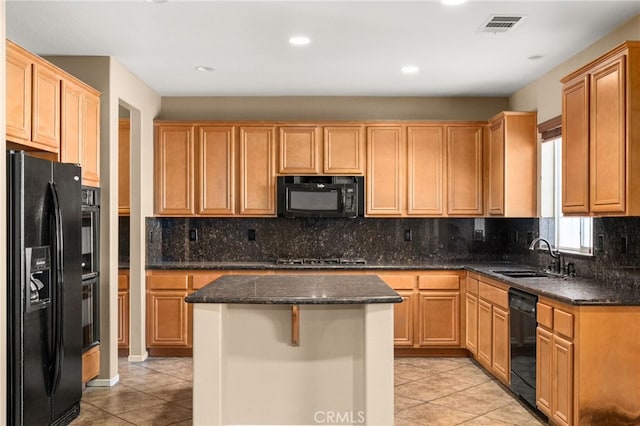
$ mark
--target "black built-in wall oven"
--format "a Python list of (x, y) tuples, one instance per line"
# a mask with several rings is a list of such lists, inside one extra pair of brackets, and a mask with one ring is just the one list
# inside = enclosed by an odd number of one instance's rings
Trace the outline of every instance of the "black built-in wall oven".
[(99, 308), (100, 278), (99, 270), (100, 258), (99, 253), (100, 237), (100, 189), (83, 185), (81, 198), (82, 208), (82, 319), (83, 352), (99, 344), (100, 340), (99, 327), (99, 320), (100, 312)]

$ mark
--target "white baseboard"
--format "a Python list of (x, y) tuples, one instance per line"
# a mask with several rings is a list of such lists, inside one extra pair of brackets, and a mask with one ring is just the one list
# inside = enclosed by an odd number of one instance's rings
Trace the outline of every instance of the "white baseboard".
[(88, 387), (111, 387), (118, 383), (119, 381), (119, 374), (116, 374), (115, 376), (109, 379), (99, 379), (101, 378), (94, 379), (90, 381), (85, 385)]
[(148, 357), (148, 352), (146, 351), (144, 351), (144, 353), (140, 355), (129, 355), (128, 357), (128, 361), (131, 362), (137, 363), (140, 362), (144, 362)]

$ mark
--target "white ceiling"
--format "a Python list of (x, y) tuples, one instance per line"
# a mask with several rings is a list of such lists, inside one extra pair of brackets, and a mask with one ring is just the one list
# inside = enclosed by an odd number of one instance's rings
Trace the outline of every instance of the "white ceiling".
[[(596, 41), (640, 12), (640, 1), (611, 0), (607, 1), (493, 1), (471, 0), (460, 6), (444, 6), (439, 0), (389, 1), (195, 1), (173, 0), (163, 3), (152, 3), (141, 0), (117, 1), (52, 1), (8, 0), (6, 4), (7, 37), (39, 55), (89, 55), (112, 56), (162, 96), (470, 96), (508, 96)], [(509, 32), (498, 34), (478, 32), (479, 27), (493, 14), (526, 15), (522, 23)], [(311, 44), (303, 47), (289, 45), (288, 38), (298, 34), (310, 36)], [(403, 75), (399, 68), (409, 64), (421, 69), (416, 75)], [(195, 71), (196, 66), (206, 66), (216, 69), (210, 72)], [(535, 55), (543, 56), (535, 61), (528, 58)]]

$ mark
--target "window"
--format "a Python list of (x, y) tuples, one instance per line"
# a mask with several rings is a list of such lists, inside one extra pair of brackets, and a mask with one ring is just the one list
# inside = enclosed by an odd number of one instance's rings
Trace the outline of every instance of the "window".
[(541, 155), (541, 207), (540, 236), (548, 240), (561, 252), (592, 255), (592, 218), (586, 217), (562, 216), (562, 141), (560, 136), (542, 142)]

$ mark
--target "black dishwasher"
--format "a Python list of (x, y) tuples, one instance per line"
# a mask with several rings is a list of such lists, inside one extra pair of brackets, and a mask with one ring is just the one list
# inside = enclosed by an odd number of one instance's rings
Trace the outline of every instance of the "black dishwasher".
[(536, 398), (535, 394), (536, 382), (536, 330), (537, 324), (536, 311), (537, 295), (532, 294), (511, 288), (509, 292), (510, 326), (511, 379), (511, 390), (535, 410), (536, 408)]

